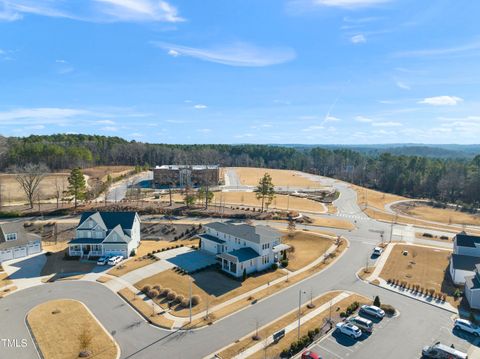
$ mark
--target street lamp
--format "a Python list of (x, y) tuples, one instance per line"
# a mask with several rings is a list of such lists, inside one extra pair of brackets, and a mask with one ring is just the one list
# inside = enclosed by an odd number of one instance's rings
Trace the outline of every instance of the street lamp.
[(301, 310), (301, 295), (306, 293), (305, 291), (299, 290), (299, 296), (298, 313), (298, 322), (297, 337), (298, 341), (300, 338), (300, 328)]

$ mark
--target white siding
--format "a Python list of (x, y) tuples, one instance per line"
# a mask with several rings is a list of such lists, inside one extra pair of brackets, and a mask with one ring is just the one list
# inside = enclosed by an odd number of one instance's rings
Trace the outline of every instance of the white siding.
[(465, 286), (465, 296), (469, 304), (472, 309), (480, 309), (480, 289), (469, 290), (469, 288)]
[(480, 257), (480, 248), (465, 247), (459, 246), (458, 247), (455, 243), (454, 253), (464, 255)]
[(202, 249), (211, 253), (216, 254), (217, 254), (217, 243), (206, 239), (202, 237), (201, 242), (201, 249)]

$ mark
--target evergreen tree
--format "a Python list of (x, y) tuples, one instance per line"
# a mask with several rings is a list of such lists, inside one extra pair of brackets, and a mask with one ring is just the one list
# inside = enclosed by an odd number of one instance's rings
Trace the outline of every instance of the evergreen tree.
[(77, 208), (78, 200), (83, 200), (86, 196), (86, 184), (84, 176), (82, 170), (79, 168), (73, 168), (68, 178), (68, 182), (69, 184), (67, 192), (69, 195), (73, 196), (74, 202), (74, 207)]
[(256, 196), (257, 200), (261, 200), (262, 205), (261, 206), (261, 211), (263, 212), (265, 206), (268, 208), (275, 196), (275, 192), (271, 177), (268, 173), (265, 173), (263, 177), (260, 179), (259, 183), (255, 189)]

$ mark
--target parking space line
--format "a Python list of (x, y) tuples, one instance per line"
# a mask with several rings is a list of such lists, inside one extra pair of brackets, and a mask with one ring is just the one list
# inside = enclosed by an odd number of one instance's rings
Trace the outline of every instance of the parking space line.
[(342, 359), (343, 359), (342, 357), (335, 353), (322, 346), (318, 344), (317, 345), (318, 347), (332, 355), (337, 358)]

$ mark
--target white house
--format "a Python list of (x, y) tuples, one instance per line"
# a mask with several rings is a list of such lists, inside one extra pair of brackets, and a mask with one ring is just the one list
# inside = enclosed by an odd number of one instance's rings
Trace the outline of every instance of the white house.
[(476, 236), (468, 235), (463, 232), (455, 235), (454, 242), (453, 253), (450, 259), (449, 270), (452, 279), (455, 284), (460, 285), (465, 284), (466, 277), (474, 276), (476, 265), (480, 263), (480, 237)]
[(480, 309), (480, 264), (477, 264), (475, 270), (475, 275), (466, 277), (465, 284), (464, 293), (467, 300), (469, 304), (472, 309)]
[(69, 256), (92, 257), (97, 257), (105, 255), (121, 255), (127, 259), (140, 244), (140, 218), (136, 212), (84, 212), (76, 229), (75, 238), (69, 242)]
[(289, 246), (281, 243), (281, 234), (270, 227), (262, 225), (254, 226), (243, 223), (237, 224), (217, 222), (213, 222), (204, 226), (206, 232), (200, 236), (201, 240), (201, 249), (209, 252), (215, 254), (221, 265), (222, 270), (236, 277), (241, 277), (244, 272), (248, 274), (270, 268), (279, 259), (278, 257), (281, 252), (289, 248)]
[(19, 258), (41, 252), (42, 248), (40, 236), (32, 233), (27, 233), (23, 225), (23, 222), (9, 222), (0, 224), (0, 263), (7, 260)]

